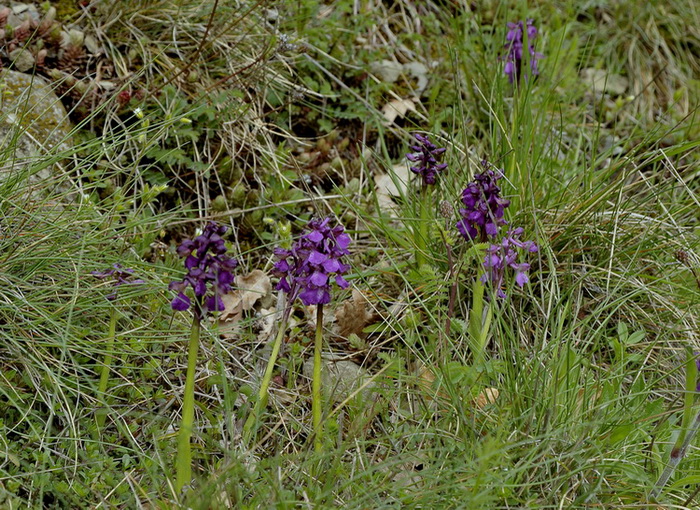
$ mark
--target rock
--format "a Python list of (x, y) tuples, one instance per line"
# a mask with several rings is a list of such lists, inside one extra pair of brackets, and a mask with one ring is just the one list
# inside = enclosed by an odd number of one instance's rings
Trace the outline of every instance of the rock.
[[(70, 137), (71, 125), (62, 103), (45, 80), (39, 77), (21, 73), (16, 71), (4, 69), (0, 73), (0, 106), (2, 113), (0, 117), (0, 141), (6, 151), (0, 163), (0, 181), (4, 181), (9, 174), (25, 168), (47, 154), (65, 150), (70, 147)], [(33, 183), (52, 176), (55, 170), (54, 166), (47, 166), (29, 179)]]
[(373, 62), (370, 66), (371, 72), (377, 76), (382, 81), (388, 83), (392, 83), (396, 82), (403, 71), (403, 65), (397, 62), (389, 60), (383, 60), (378, 62)]
[(33, 68), (35, 64), (35, 60), (34, 57), (30, 51), (24, 48), (17, 48), (9, 53), (9, 58), (12, 62), (13, 68), (21, 72), (26, 72)]
[(390, 174), (382, 174), (375, 176), (375, 190), (379, 207), (381, 212), (391, 217), (395, 217), (399, 216), (398, 205), (392, 198), (404, 196), (407, 192), (409, 179), (412, 173), (407, 165), (402, 163), (393, 166), (393, 176)]
[(417, 82), (416, 92), (420, 94), (424, 91), (427, 86), (428, 82), (428, 68), (423, 64), (419, 62), (411, 62), (404, 64), (404, 68), (412, 77), (416, 78)]
[(582, 70), (580, 74), (581, 78), (585, 83), (590, 85), (596, 94), (601, 94), (606, 93), (615, 96), (621, 96), (626, 93), (628, 86), (628, 80), (623, 76), (615, 74), (611, 74), (604, 70), (592, 68), (587, 68)]
[(104, 53), (102, 48), (94, 37), (90, 35), (84, 35), (84, 44), (90, 54), (95, 55), (99, 55)]
[[(321, 388), (325, 398), (334, 403), (340, 403), (346, 399), (364, 385), (367, 384), (362, 391), (357, 393), (367, 400), (375, 386), (373, 382), (367, 383), (371, 376), (367, 371), (353, 362), (348, 360), (343, 360), (335, 361), (322, 357), (321, 384)], [(303, 368), (303, 372), (306, 378), (311, 382), (313, 373), (313, 358), (310, 358), (304, 362)]]

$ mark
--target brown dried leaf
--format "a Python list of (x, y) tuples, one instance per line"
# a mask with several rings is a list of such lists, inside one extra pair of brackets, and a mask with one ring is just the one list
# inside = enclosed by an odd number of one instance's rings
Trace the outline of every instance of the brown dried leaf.
[(369, 325), (375, 318), (375, 314), (367, 310), (367, 300), (360, 291), (353, 289), (351, 298), (347, 299), (336, 311), (335, 316), (338, 328), (338, 335), (343, 338), (348, 338), (352, 333), (363, 339), (367, 335), (363, 333), (363, 329)]
[(398, 205), (394, 202), (393, 197), (398, 197), (407, 192), (408, 184), (411, 173), (408, 166), (404, 164), (398, 164), (393, 166), (392, 173), (395, 175), (387, 174), (382, 174), (375, 176), (376, 193), (377, 199), (381, 212), (391, 217), (398, 217)]
[(253, 308), (257, 301), (268, 295), (271, 291), (271, 283), (269, 277), (265, 272), (256, 269), (244, 276), (238, 275), (235, 280), (236, 290), (222, 296), (225, 308), (221, 313), (219, 317), (219, 326), (221, 327), (225, 324), (230, 328), (231, 324), (238, 322), (242, 317), (244, 312)]
[(397, 117), (403, 118), (408, 111), (416, 111), (415, 102), (411, 99), (405, 98), (407, 99), (395, 99), (384, 105), (382, 109), (382, 112), (386, 120), (385, 119), (384, 125), (389, 126), (395, 121)]
[(498, 398), (500, 393), (498, 389), (494, 388), (487, 388), (480, 392), (475, 401), (474, 404), (477, 409), (481, 409), (487, 405), (495, 403)]

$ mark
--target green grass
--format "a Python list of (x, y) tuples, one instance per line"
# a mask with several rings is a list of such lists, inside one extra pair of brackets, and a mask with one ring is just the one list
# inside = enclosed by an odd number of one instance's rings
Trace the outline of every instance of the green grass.
[[(123, 15), (99, 6), (88, 19), (127, 87), (146, 93), (123, 109), (109, 99), (79, 126), (71, 153), (50, 154), (0, 184), (0, 508), (293, 508), (585, 508), (696, 507), (700, 463), (695, 440), (657, 499), (649, 496), (681, 430), (684, 413), (697, 415), (696, 399), (686, 391), (686, 354), (700, 350), (699, 286), (698, 197), (699, 12), (692, 1), (648, 2), (636, 10), (617, 2), (484, 2), (471, 10), (466, 2), (360, 1), (246, 2), (237, 10), (228, 2), (123, 2)], [(170, 310), (168, 283), (184, 276), (175, 246), (211, 218), (233, 227), (227, 245), (240, 263), (239, 274), (272, 269), (272, 248), (290, 241), (314, 215), (334, 215), (353, 237), (350, 280), (365, 304), (364, 321), (349, 291), (334, 289), (333, 302), (324, 307), (324, 352), (362, 367), (367, 388), (336, 399), (325, 387), (323, 442), (314, 449), (311, 384), (302, 365), (313, 356), (315, 311), (296, 303), (272, 379), (270, 398), (252, 441), (242, 441), (243, 426), (253, 411), (279, 318), (277, 291), (253, 303), (234, 333), (218, 332), (213, 323), (203, 322), (195, 378), (195, 415), (192, 447), (194, 490), (175, 491), (175, 460), (184, 389), (190, 317)], [(503, 192), (512, 202), (505, 218), (540, 246), (530, 257), (530, 283), (499, 301), (487, 286), (492, 318), (482, 361), (473, 357), (469, 325), (473, 285), (483, 259), (453, 229), (458, 216), (441, 217), (437, 204), (445, 200), (458, 209), (460, 193), (485, 159), (504, 171)], [(449, 169), (429, 196), (427, 214), (421, 214), (419, 185), (391, 173), (404, 160), (413, 130), (428, 133), (446, 152)], [(513, 90), (498, 60), (509, 20), (535, 18), (541, 75)], [(595, 96), (579, 74), (591, 67), (628, 79), (624, 97)], [(115, 263), (131, 268), (146, 284), (121, 287), (117, 301), (108, 301), (109, 286), (89, 273)], [(393, 82), (382, 81), (371, 65), (384, 60), (425, 65), (427, 83), (406, 71)], [(374, 181), (389, 173), (400, 189), (395, 212), (384, 209)], [(387, 126), (381, 108), (394, 99), (413, 99), (416, 109)], [(69, 172), (38, 184), (28, 174), (61, 160)], [(112, 356), (105, 399), (98, 392), (105, 355)], [(341, 308), (360, 321), (343, 336)], [(115, 342), (108, 341), (111, 312), (117, 313)], [(675, 258), (678, 249), (689, 254), (688, 267)], [(414, 263), (417, 248), (425, 253), (422, 267)], [(297, 46), (282, 49), (283, 33)], [(1, 156), (11, 161), (11, 146)]]

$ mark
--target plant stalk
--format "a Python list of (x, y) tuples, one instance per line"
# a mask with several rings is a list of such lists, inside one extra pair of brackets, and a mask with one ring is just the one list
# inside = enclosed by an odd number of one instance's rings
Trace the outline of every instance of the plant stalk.
[(261, 384), (256, 402), (253, 410), (246, 420), (243, 429), (243, 438), (245, 443), (248, 444), (256, 431), (262, 411), (266, 407), (268, 399), (268, 392), (276, 360), (279, 354), (283, 338), (286, 330), (288, 314), (286, 311), (276, 336)]
[(688, 447), (695, 437), (700, 429), (700, 412), (697, 412), (691, 426), (692, 410), (695, 402), (698, 373), (695, 360), (696, 356), (690, 349), (687, 354), (686, 365), (686, 372), (684, 406), (684, 411), (681, 426), (681, 431), (671, 451), (669, 461), (659, 478), (651, 492), (651, 496), (655, 498), (659, 496), (663, 488), (666, 484), (685, 455)]
[(423, 185), (421, 189), (419, 204), (419, 221), (415, 232), (416, 254), (416, 265), (419, 270), (421, 266), (426, 263), (425, 252), (426, 254), (426, 245), (428, 237), (428, 226), (430, 218), (427, 201), (429, 197), (429, 191), (428, 186)]
[(481, 364), (483, 360), (486, 343), (488, 339), (491, 319), (491, 307), (486, 312), (486, 317), (484, 317), (484, 295), (485, 287), (479, 275), (475, 280), (472, 286), (472, 307), (469, 314), (469, 322), (468, 327), (470, 338), (474, 366)]
[(103, 361), (97, 395), (102, 404), (102, 408), (96, 414), (96, 418), (98, 430), (101, 430), (104, 426), (108, 406), (107, 389), (110, 370), (113, 358), (112, 353), (114, 346), (116, 333), (117, 313), (116, 307), (113, 306), (110, 313), (110, 318), (108, 336), (106, 340), (105, 351), (105, 355)]
[(314, 447), (317, 452), (321, 451), (323, 445), (322, 430), (322, 419), (321, 380), (322, 360), (321, 356), (322, 350), (323, 330), (323, 304), (317, 306), (316, 332), (315, 336), (314, 353), (313, 378), (312, 383), (312, 407), (314, 438)]
[(182, 418), (178, 438), (178, 448), (176, 462), (176, 489), (178, 493), (182, 491), (183, 487), (191, 482), (192, 474), (192, 470), (191, 437), (193, 429), (194, 415), (194, 387), (196, 371), (196, 363), (199, 343), (201, 324), (201, 319), (195, 316), (193, 320), (188, 352), (188, 361), (182, 411)]

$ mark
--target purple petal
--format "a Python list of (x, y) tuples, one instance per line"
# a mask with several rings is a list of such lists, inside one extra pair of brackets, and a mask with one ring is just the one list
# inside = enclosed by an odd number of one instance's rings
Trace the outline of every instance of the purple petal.
[(182, 257), (191, 254), (195, 247), (193, 240), (186, 239), (178, 246), (177, 251), (178, 255)]
[(178, 311), (185, 311), (190, 307), (191, 303), (190, 298), (185, 295), (185, 294), (181, 292), (172, 300), (171, 305), (172, 309)]
[(326, 304), (330, 302), (330, 294), (326, 288), (321, 288), (319, 289), (307, 289), (301, 293), (300, 293), (299, 297), (306, 306), (317, 304)]
[(233, 274), (228, 271), (219, 271), (218, 276), (217, 283), (220, 285), (230, 285), (234, 280)]
[(223, 311), (225, 308), (223, 301), (218, 294), (209, 297), (206, 301), (206, 307), (208, 311)]
[(329, 259), (325, 261), (322, 265), (323, 269), (329, 273), (334, 273), (339, 271), (340, 267), (340, 263), (334, 258), (329, 258)]
[(324, 238), (323, 234), (321, 232), (314, 230), (305, 236), (307, 239), (315, 243), (317, 243), (321, 242)]
[(314, 265), (319, 265), (326, 261), (328, 257), (325, 255), (315, 250), (310, 253), (310, 254), (308, 258), (309, 263), (313, 264)]
[(493, 237), (497, 235), (498, 233), (498, 228), (496, 224), (492, 222), (489, 222), (485, 224), (485, 230), (486, 234)]
[(200, 279), (201, 280), (196, 280), (193, 284), (193, 288), (196, 296), (201, 297), (205, 295), (207, 290), (206, 283), (205, 281)]
[(328, 279), (328, 275), (324, 273), (320, 272), (314, 272), (311, 276), (309, 280), (311, 283), (317, 286), (323, 286), (327, 283)]
[(527, 273), (523, 272), (517, 272), (516, 275), (515, 280), (517, 284), (521, 287), (523, 287), (529, 280)]
[(344, 233), (339, 235), (336, 238), (336, 244), (339, 248), (344, 249), (348, 248), (351, 242), (351, 237), (347, 234)]
[(186, 258), (185, 262), (185, 266), (187, 269), (191, 269), (195, 267), (200, 264), (200, 260), (199, 258), (194, 256), (195, 255), (190, 255)]
[(276, 287), (276, 290), (280, 290), (286, 293), (290, 293), (291, 292), (291, 288), (286, 278), (281, 278)]

